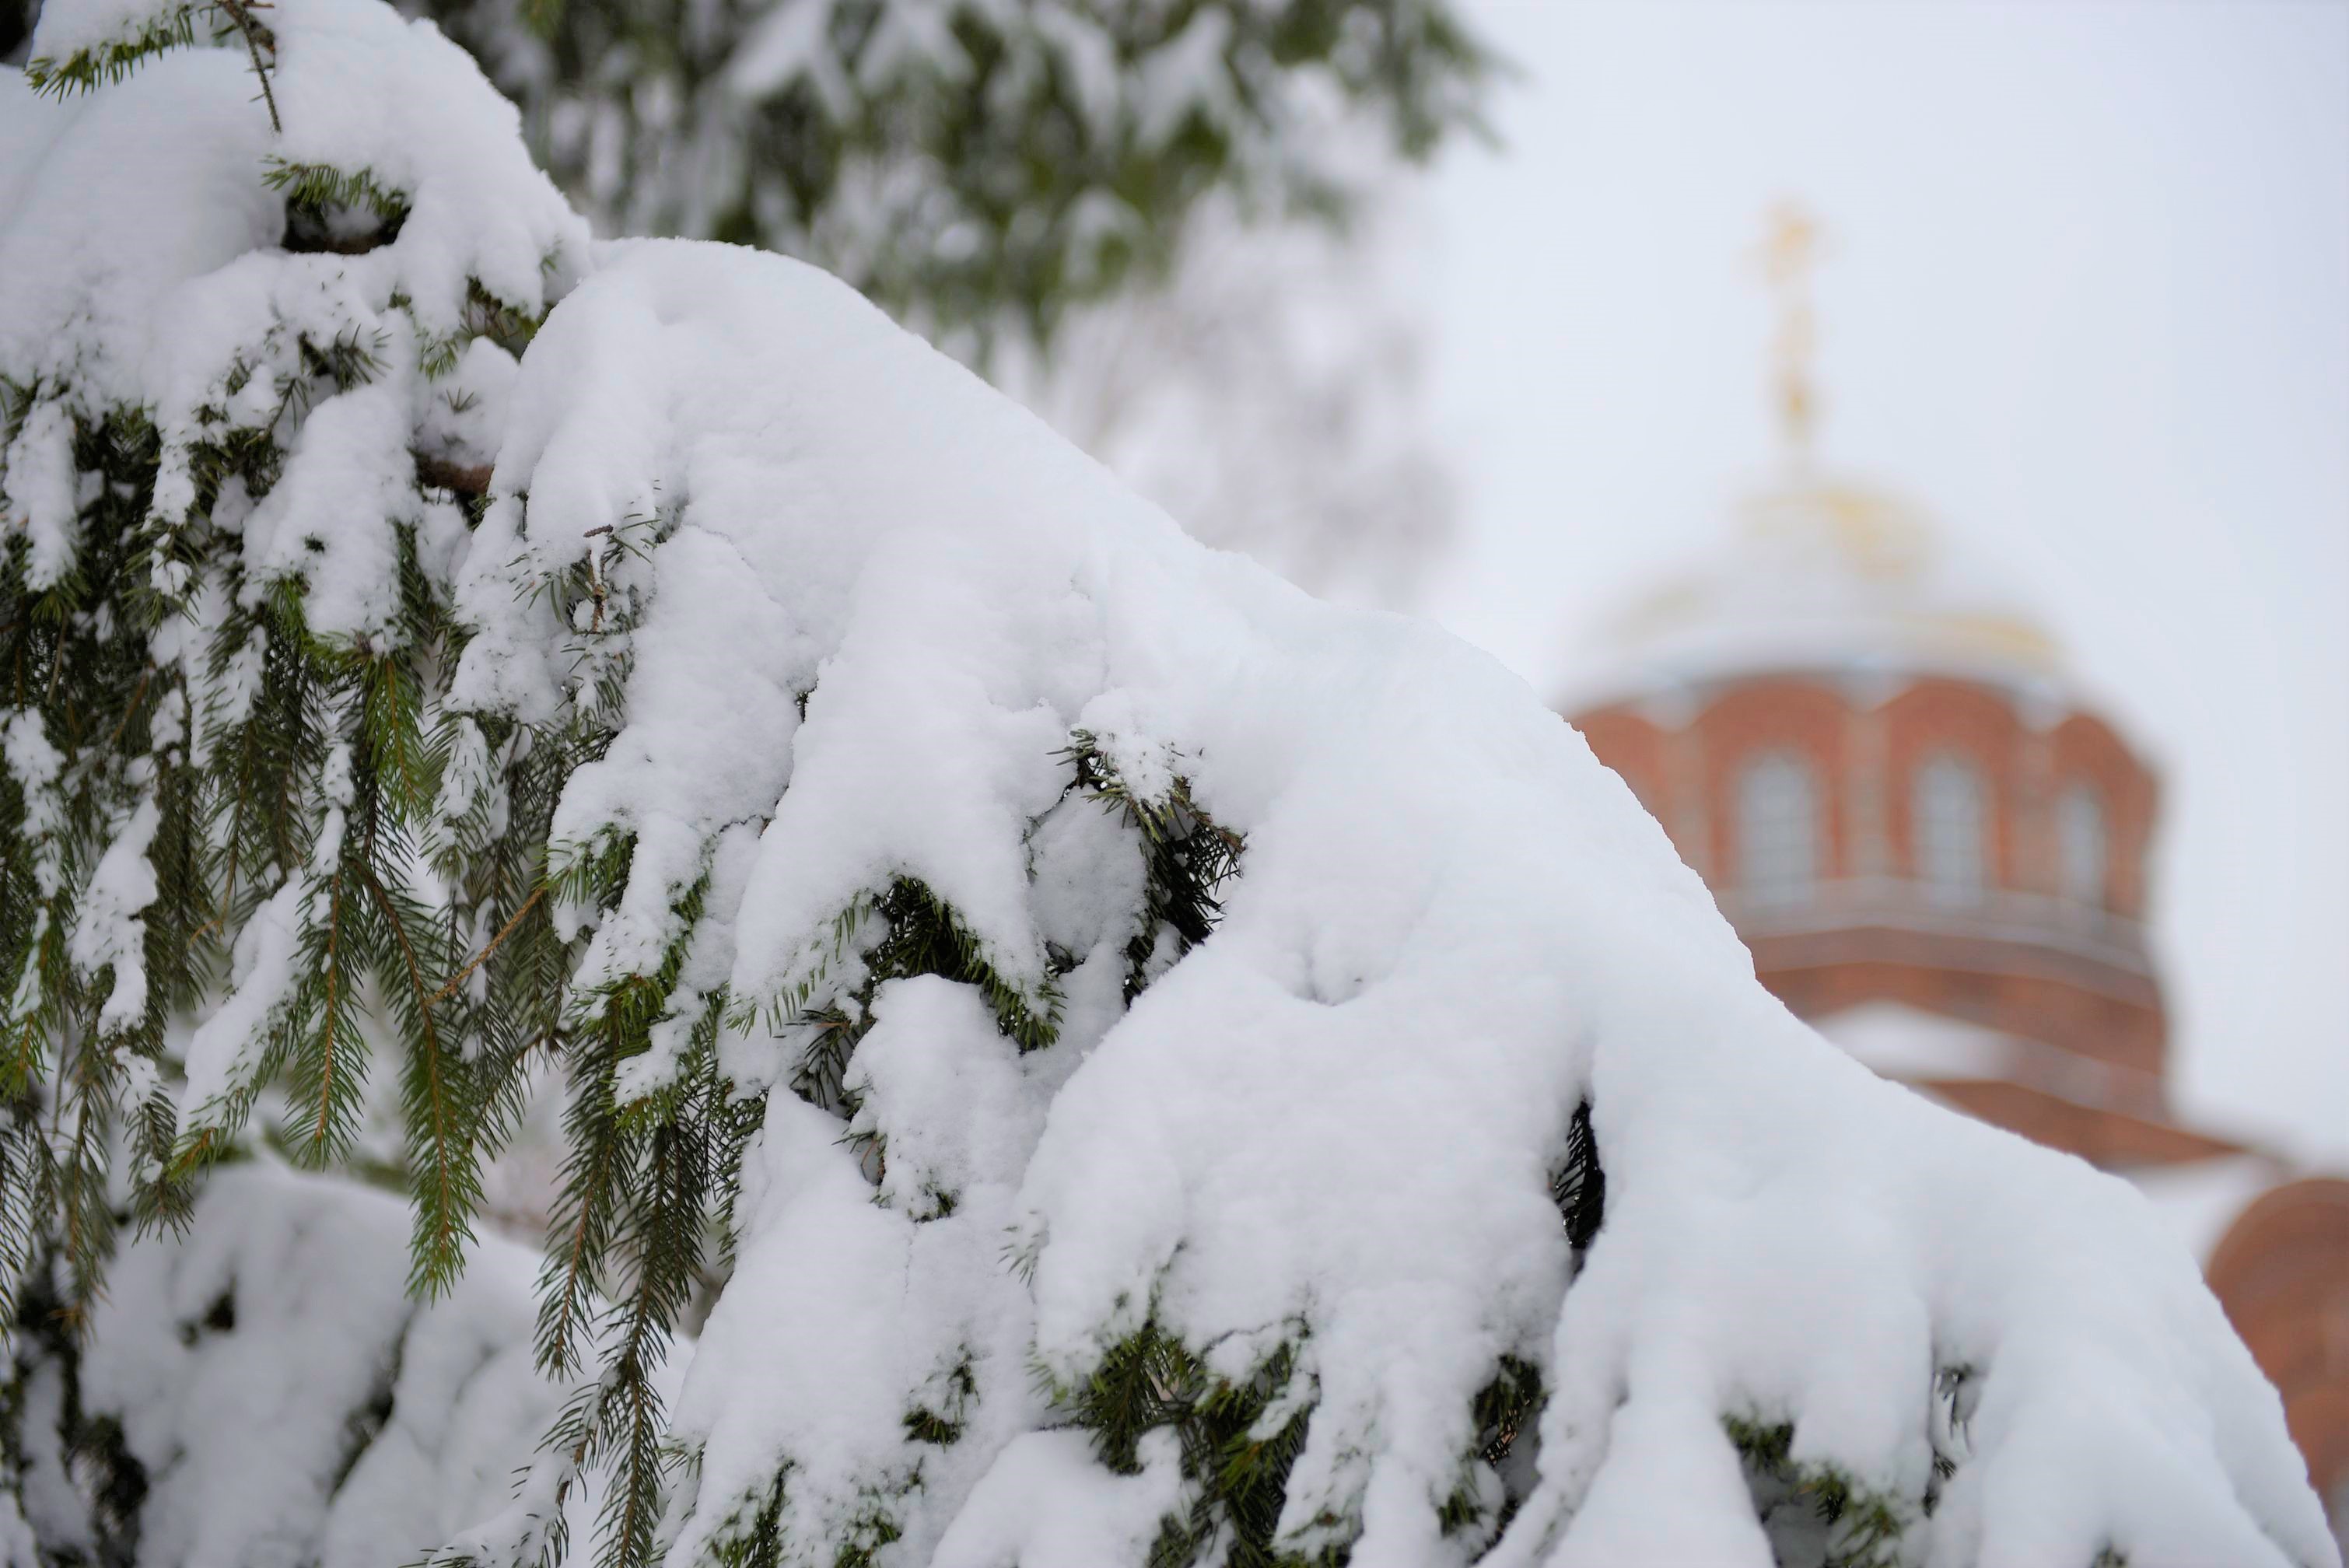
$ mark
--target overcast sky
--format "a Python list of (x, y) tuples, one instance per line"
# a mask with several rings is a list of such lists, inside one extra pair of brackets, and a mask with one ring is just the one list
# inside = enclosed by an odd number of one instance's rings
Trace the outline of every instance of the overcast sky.
[(1760, 394), (1771, 318), (1750, 262), (1764, 207), (1782, 195), (1804, 200), (1829, 231), (1816, 286), (1826, 463), (1896, 488), (1936, 514), (1957, 544), (2000, 562), (2066, 644), (2080, 676), (2162, 769), (2167, 786), (2156, 888), (2182, 1104), (2206, 1120), (2349, 1165), (2349, 4), (2128, 3), (1574, 3), (1470, 1), (1523, 77), (1499, 96), (1500, 151), (1454, 155), (1434, 180), (1432, 324), (1439, 418), (1466, 487), (1466, 536), (1427, 607), (1550, 691), (1568, 674), (1594, 620), (1648, 578), (1723, 534), (1728, 500), (1769, 466), (1774, 438)]

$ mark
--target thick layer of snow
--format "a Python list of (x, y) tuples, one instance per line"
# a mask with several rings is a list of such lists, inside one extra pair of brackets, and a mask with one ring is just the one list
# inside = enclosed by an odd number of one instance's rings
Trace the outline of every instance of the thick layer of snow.
[[(1097, 1463), (1083, 1435), (1071, 1430), (1028, 1433), (1012, 1442), (973, 1493), (933, 1558), (933, 1568), (1095, 1568), (1098, 1564), (1143, 1562), (1164, 1517), (1174, 1511), (1181, 1501), (1181, 1478), (1172, 1433), (1153, 1433), (1141, 1445), (1142, 1473), (1130, 1477), (1111, 1474)], [(1039, 1497), (1054, 1500), (1050, 1508), (1038, 1508)]]
[[(406, 1295), (408, 1214), (398, 1197), (260, 1164), (217, 1171), (201, 1198), (187, 1239), (142, 1238), (119, 1258), (78, 1370), (81, 1413), (119, 1418), (128, 1453), (143, 1467), (146, 1490), (138, 1515), (138, 1563), (216, 1568), (313, 1563), (324, 1568), (374, 1568), (419, 1559), (467, 1526), (501, 1511), (562, 1396), (532, 1367), (535, 1257), (528, 1249), (493, 1240), (477, 1250), (455, 1291), (426, 1307)], [(38, 1519), (53, 1545), (76, 1505), (67, 1491)], [(572, 1503), (583, 1539), (593, 1516), (593, 1482)], [(35, 1427), (27, 1447), (55, 1440)]]
[[(382, 335), (382, 377), (316, 406), (268, 499), (229, 494), (202, 525), (236, 532), (247, 593), (300, 562), (314, 631), (358, 637), (382, 628), (392, 529), (414, 528), (471, 626), (452, 706), (549, 724), (591, 709), (618, 730), (556, 811), (556, 854), (632, 840), (630, 883), (613, 912), (572, 907), (581, 996), (684, 945), (679, 1018), (730, 992), (722, 1067), (750, 1094), (790, 1080), (816, 1007), (858, 1008), (882, 892), (909, 879), (946, 903), (1001, 985), (991, 998), (933, 976), (881, 986), (841, 1117), (775, 1088), (742, 1165), (736, 1265), (670, 1408), (686, 1456), (663, 1539), (685, 1568), (772, 1509), (793, 1563), (868, 1545), (887, 1568), (1141, 1560), (1158, 1514), (1193, 1501), (1163, 1435), (1127, 1478), (1099, 1467), (1049, 1398), (1148, 1323), (1235, 1381), (1285, 1365), (1267, 1420), (1312, 1411), (1278, 1531), (1284, 1552), (1347, 1548), (1357, 1568), (1464, 1563), (1487, 1544), (1502, 1485), (1475, 1458), (1475, 1396), (1513, 1356), (1551, 1389), (1522, 1507), (1486, 1563), (1769, 1562), (1722, 1417), (1791, 1422), (1795, 1455), (1922, 1513), (1938, 1371), (1970, 1371), (1971, 1447), (1909, 1554), (1937, 1568), (1998, 1563), (2336, 1563), (2278, 1404), (2175, 1240), (2127, 1187), (1884, 1084), (1785, 1012), (1653, 820), (1521, 682), (1432, 627), (1319, 604), (1237, 558), (1204, 550), (1029, 417), (820, 273), (713, 245), (628, 242), (587, 257), (577, 222), (521, 160), (513, 116), (443, 40), (361, 0), (280, 0), (282, 139), (268, 133), (241, 55), (186, 49), (62, 108), (0, 77), (0, 127), (39, 164), (0, 215), (0, 371), (78, 419), (139, 404), (164, 435), (160, 521), (181, 523), (201, 413), (273, 428), (299, 335)], [(214, 1179), (188, 1243), (146, 1243), (121, 1261), (81, 1379), (150, 1472), (140, 1552), (157, 1563), (380, 1562), (386, 1543), (523, 1542), (556, 1472), (523, 1464), (554, 1397), (529, 1375), (522, 1260), (492, 1248), (440, 1305), (408, 1304), (397, 1205), (254, 1168)], [(1080, 732), (1140, 796), (1164, 799), (1174, 779), (1247, 850), (1216, 934), (1183, 956), (1162, 931), (1128, 1009), (1129, 947), (1147, 934), (1136, 829), (1069, 787)], [(411, 208), (398, 239), (361, 256), (287, 255), (259, 168), (269, 153), (372, 168)], [(465, 276), (529, 311), (583, 270), (518, 366), (459, 361), (485, 396), (471, 423), (419, 373), (458, 315)], [(241, 1043), (283, 979), (287, 903), (247, 932), (221, 1025), (185, 1065), (197, 1090), (237, 1082)], [(1549, 1187), (1586, 1099), (1608, 1174), (1606, 1222), (1578, 1274)], [(409, 449), (483, 450), (503, 409), (492, 506), (476, 531), (414, 481)], [(142, 892), (135, 847), (99, 877), (85, 964), (117, 963)], [(10, 521), (57, 549), (54, 416), (44, 417)], [(230, 583), (190, 583), (153, 651), (185, 666)], [(337, 1485), (343, 1421), (389, 1381), (389, 1420)], [(450, 804), (498, 786), (476, 730), (460, 733)], [(12, 771), (64, 789), (47, 738), (10, 722)], [(1021, 1056), (993, 1026), (1007, 1010), (1059, 1021), (1057, 1038)], [(347, 749), (325, 773), (326, 853), (350, 799)], [(656, 1088), (679, 1056), (675, 1027), (631, 1073), (629, 1093)], [(27, 1463), (25, 1522), (62, 1543), (40, 1477)], [(1483, 1500), (1484, 1523), (1445, 1533), (1438, 1511), (1456, 1494)], [(554, 576), (594, 590), (558, 616)]]
[[(518, 588), (597, 549), (595, 531), (661, 504), (669, 533), (611, 572), (654, 607), (682, 601), (713, 643), (748, 614), (781, 628), (711, 690), (686, 637), (636, 662), (617, 755), (688, 756), (750, 685), (810, 693), (804, 717), (740, 735), (739, 765), (650, 795), (585, 774), (564, 820), (582, 836), (657, 806), (706, 841), (730, 823), (767, 820), (737, 908), (712, 910), (740, 999), (844, 999), (874, 929), (835, 921), (863, 893), (910, 875), (948, 900), (1015, 985), (1041, 975), (1045, 920), (1029, 840), (1069, 777), (1053, 752), (1081, 728), (1133, 755), (1168, 748), (1205, 808), (1248, 844), (1221, 929), (1142, 995), (1050, 1097), (1012, 1212), (1033, 1261), (1032, 1291), (1007, 1290), (1001, 1259), (916, 1217), (927, 1178), (962, 1172), (983, 1193), (1019, 1141), (981, 1151), (932, 1109), (944, 1060), (1009, 1132), (1051, 1090), (935, 985), (884, 995), (862, 1125), (890, 1135), (882, 1207), (829, 1118), (777, 1095), (754, 1165), (740, 1274), (718, 1304), (678, 1414), (702, 1465), (676, 1559), (740, 1515), (781, 1470), (790, 1551), (878, 1506), (917, 1543), (957, 1518), (975, 1454), (1002, 1453), (977, 1494), (992, 1518), (1009, 1487), (1049, 1513), (1051, 1470), (1008, 1437), (1037, 1418), (1014, 1379), (985, 1369), (1032, 1308), (1032, 1355), (1063, 1381), (1152, 1317), (1237, 1377), (1288, 1342), (1314, 1414), (1281, 1529), (1296, 1551), (1350, 1540), (1362, 1568), (1464, 1560), (1476, 1542), (1437, 1526), (1473, 1441), (1470, 1396), (1514, 1353), (1551, 1379), (1536, 1490), (1491, 1562), (1767, 1561), (1721, 1416), (1792, 1420), (1795, 1456), (1898, 1497), (1924, 1495), (1935, 1369), (1968, 1366), (1982, 1378), (1971, 1455), (1917, 1539), (1931, 1563), (2086, 1562), (2109, 1543), (2137, 1563), (2333, 1562), (2279, 1408), (2183, 1252), (2122, 1183), (1928, 1105), (1843, 1057), (1771, 999), (1702, 887), (1621, 785), (1513, 676), (1428, 627), (1320, 606), (1237, 560), (1203, 552), (1034, 423), (818, 273), (715, 246), (621, 245), (552, 317), (523, 365), (492, 511), (460, 585), (477, 623), (460, 696), (545, 719), (573, 700), (565, 629)], [(1575, 1284), (1547, 1181), (1588, 1094), (1609, 1178), (1607, 1223)], [(957, 1346), (976, 1352), (978, 1420), (947, 1449), (905, 1442), (898, 1429)], [(727, 1043), (739, 1082), (776, 1082), (792, 1043), (759, 1034)], [(683, 838), (648, 863), (668, 889), (698, 864)], [(1096, 925), (1095, 954), (1122, 945), (1132, 912)]]
[(67, 944), (75, 964), (92, 972), (109, 965), (115, 970), (114, 985), (101, 1011), (100, 1026), (108, 1029), (129, 1026), (144, 1014), (147, 999), (144, 933), (137, 918), (158, 896), (157, 871), (148, 855), (160, 822), (160, 812), (151, 797), (141, 801), (117, 832), (90, 876)]
[[(0, 72), (0, 132), (21, 183), (0, 215), (0, 375), (36, 393), (35, 409), (8, 459), (6, 522), (29, 531), (41, 571), (61, 550), (50, 436), (63, 415), (94, 422), (110, 407), (143, 407), (160, 432), (164, 455), (154, 502), (160, 520), (176, 523), (196, 498), (190, 451), (234, 428), (274, 428), (293, 440), (284, 479), (249, 519), (222, 507), (213, 521), (244, 530), (249, 593), (288, 574), (305, 578), (312, 628), (325, 634), (380, 635), (393, 610), (394, 528), (411, 527), (427, 539), (426, 562), (445, 561), (457, 513), (419, 492), (411, 452), (427, 434), (445, 448), (449, 413), (413, 368), (419, 356), (460, 331), (474, 284), (492, 299), (534, 315), (585, 262), (585, 230), (523, 150), (517, 113), (437, 29), (360, 0), (285, 0), (268, 12), (278, 46), (269, 77), (284, 131), (274, 134), (243, 46), (167, 49), (118, 84), (59, 102), (36, 99), (16, 71)], [(397, 236), (363, 254), (293, 253), (275, 248), (287, 225), (284, 198), (265, 182), (273, 165), (320, 166), (367, 176), (407, 208)], [(295, 434), (286, 390), (307, 378), (301, 344), (355, 346), (388, 361), (371, 383), (319, 402)], [(125, 8), (55, 3), (43, 8), (34, 52), (58, 54), (114, 28)]]

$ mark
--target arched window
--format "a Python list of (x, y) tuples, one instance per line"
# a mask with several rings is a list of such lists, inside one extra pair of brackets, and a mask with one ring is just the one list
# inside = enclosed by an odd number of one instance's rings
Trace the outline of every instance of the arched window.
[(1786, 751), (1770, 751), (1754, 758), (1741, 769), (1737, 789), (1737, 840), (1741, 887), (1746, 897), (1756, 903), (1796, 903), (1809, 897), (1816, 875), (1820, 836), (1818, 793), (1812, 767), (1800, 755)]
[(2060, 891), (2065, 900), (2089, 908), (2102, 907), (2106, 903), (2108, 861), (2108, 840), (2106, 815), (2099, 793), (2091, 786), (2076, 783), (2060, 796), (2057, 810)]
[(1990, 820), (1987, 786), (1981, 769), (1963, 757), (1944, 753), (1927, 758), (1915, 772), (1912, 802), (1912, 844), (1915, 867), (1932, 898), (1947, 902), (1968, 902), (1979, 897), (1985, 884)]

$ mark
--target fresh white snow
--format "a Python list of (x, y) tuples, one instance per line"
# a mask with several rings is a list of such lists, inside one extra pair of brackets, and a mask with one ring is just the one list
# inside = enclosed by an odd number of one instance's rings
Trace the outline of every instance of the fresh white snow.
[[(766, 1107), (743, 1169), (736, 1262), (670, 1407), (681, 1466), (667, 1560), (696, 1563), (772, 1504), (790, 1562), (828, 1562), (846, 1543), (905, 1568), (1135, 1563), (1191, 1489), (1164, 1436), (1114, 1476), (1049, 1399), (1148, 1322), (1237, 1382), (1286, 1364), (1274, 1411), (1312, 1410), (1279, 1529), (1286, 1551), (1349, 1546), (1355, 1568), (1464, 1563), (1487, 1546), (1501, 1483), (1475, 1460), (1472, 1399), (1507, 1356), (1539, 1368), (1550, 1391), (1523, 1508), (1482, 1561), (1504, 1566), (1771, 1562), (1723, 1417), (1793, 1424), (1793, 1456), (1908, 1508), (1915, 1562), (1984, 1564), (2337, 1564), (2271, 1391), (2172, 1235), (2124, 1183), (1927, 1104), (1844, 1057), (1762, 990), (1734, 934), (1625, 787), (1514, 676), (1429, 625), (1320, 604), (1239, 558), (1205, 550), (1025, 413), (823, 274), (774, 256), (701, 243), (629, 242), (597, 247), (522, 157), (515, 117), (445, 39), (367, 0), (280, 0), (277, 138), (239, 52), (182, 49), (85, 99), (43, 105), (0, 74), (0, 129), (36, 166), (0, 211), (0, 371), (78, 419), (135, 403), (163, 433), (163, 521), (243, 529), (243, 592), (299, 567), (316, 631), (357, 639), (382, 624), (394, 527), (419, 530), (471, 631), (449, 706), (547, 724), (594, 710), (619, 727), (606, 755), (576, 773), (556, 815), (557, 857), (633, 837), (630, 885), (610, 914), (574, 906), (578, 998), (686, 944), (680, 1019), (730, 989), (722, 1067)], [(142, 1562), (357, 1561), (385, 1540), (518, 1542), (550, 1503), (544, 1463), (510, 1490), (559, 1398), (529, 1371), (524, 1259), (484, 1247), (457, 1295), (425, 1309), (403, 1298), (405, 1219), (390, 1200), (254, 1168), (216, 1173), (189, 1240), (132, 1247), (84, 1362), (85, 1402), (116, 1410), (151, 1475)], [(1145, 799), (1174, 780), (1247, 849), (1217, 930), (1124, 1006), (1127, 946), (1144, 928), (1135, 830), (1068, 787), (1080, 731)], [(292, 356), (295, 331), (381, 337), (380, 378), (311, 408), (269, 497), (193, 521), (187, 464), (204, 411), (274, 425), (240, 355)], [(874, 994), (848, 1123), (789, 1091), (814, 1008), (856, 1009), (883, 892), (902, 878), (947, 903), (1006, 993), (903, 978)], [(285, 253), (264, 158), (368, 168), (410, 208), (398, 239), (361, 256)], [(561, 297), (517, 369), (459, 359), (485, 392), (465, 428), (422, 366), (460, 321), (468, 279), (524, 312)], [(235, 1080), (242, 1044), (286, 975), (273, 904), (182, 1063), (195, 1104)], [(1606, 1224), (1577, 1271), (1548, 1184), (1587, 1098), (1608, 1174)], [(145, 849), (134, 816), (95, 875), (77, 954), (123, 970)], [(414, 480), (410, 446), (497, 451), (492, 504), (476, 531)], [(67, 550), (47, 414), (7, 513), (35, 552)], [(1967, 1369), (1968, 1451), (1926, 1520), (1937, 1375)], [(397, 1345), (390, 1418), (338, 1485), (341, 1421), (371, 1397)], [(123, 16), (52, 0), (36, 49), (119, 28)], [(1007, 1006), (1061, 1021), (1055, 1041), (1023, 1057), (994, 1026)], [(475, 735), (444, 810), (499, 787)], [(57, 770), (12, 718), (6, 757), (20, 779)], [(596, 591), (567, 617), (537, 586), (578, 570)], [(674, 1030), (626, 1085), (656, 1090), (681, 1055)], [(1465, 1485), (1484, 1522), (1446, 1534), (1437, 1511)], [(221, 1291), (234, 1291), (235, 1331), (201, 1331)], [(916, 1412), (955, 1428), (950, 1444), (909, 1432)], [(201, 645), (167, 622), (159, 659)]]
[[(1539, 1484), (1492, 1562), (1767, 1561), (1721, 1415), (1793, 1420), (1795, 1455), (1899, 1497), (1924, 1494), (1935, 1369), (1969, 1366), (1982, 1379), (1971, 1454), (1921, 1533), (1934, 1562), (2085, 1562), (2110, 1542), (2139, 1563), (2330, 1561), (2332, 1549), (2268, 1390), (2182, 1251), (2121, 1182), (1928, 1105), (1843, 1057), (1771, 999), (1700, 884), (1619, 783), (1513, 676), (1427, 626), (1321, 606), (1234, 558), (1203, 552), (1035, 423), (820, 274), (778, 259), (694, 244), (617, 245), (554, 314), (523, 366), (494, 510), (459, 590), (481, 624), (459, 692), (545, 715), (564, 699), (562, 628), (533, 624), (513, 574), (563, 566), (646, 497), (678, 498), (670, 536), (614, 572), (658, 603), (758, 602), (792, 632), (731, 680), (812, 691), (805, 720), (741, 738), (789, 780), (778, 801), (742, 771), (661, 801), (702, 833), (770, 813), (730, 927), (738, 997), (845, 999), (857, 974), (834, 920), (864, 891), (908, 874), (950, 901), (1007, 976), (1036, 976), (1043, 941), (1028, 838), (1067, 779), (1052, 753), (1073, 729), (1102, 730), (1170, 748), (1203, 807), (1248, 844), (1221, 929), (1141, 996), (1051, 1098), (1012, 1212), (1034, 1260), (1032, 1355), (1064, 1381), (1151, 1317), (1241, 1377), (1288, 1342), (1316, 1408), (1282, 1528), (1298, 1550), (1349, 1538), (1362, 1567), (1462, 1560), (1473, 1545), (1436, 1525), (1472, 1439), (1468, 1402), (1505, 1353), (1543, 1365), (1557, 1388), (1543, 1421)], [(896, 1176), (876, 1209), (854, 1152), (812, 1109), (774, 1097), (740, 1274), (715, 1310), (678, 1415), (704, 1464), (687, 1542), (787, 1465), (786, 1540), (805, 1551), (857, 1501), (885, 1498), (917, 1541), (963, 1501), (891, 1436), (957, 1336), (937, 1334), (938, 1301), (991, 1315), (1006, 1275), (991, 1253), (936, 1290), (909, 1287), (933, 1234)], [(1575, 1285), (1546, 1181), (1587, 1092), (1609, 1171), (1609, 1221)], [(687, 749), (723, 700), (656, 659), (638, 660), (619, 748), (655, 758)], [(886, 991), (864, 1118), (874, 1130), (926, 1128), (932, 1171), (970, 1157), (902, 1078)], [(971, 1001), (926, 1025), (987, 1105), (1021, 1087)], [(776, 1082), (791, 1043), (757, 1031), (727, 1043), (738, 1081)], [(979, 1407), (1019, 1402), (1016, 1374), (979, 1377)]]
[[(323, 1568), (375, 1568), (414, 1560), (503, 1507), (561, 1399), (531, 1365), (534, 1253), (508, 1241), (483, 1243), (453, 1293), (427, 1306), (406, 1295), (408, 1214), (398, 1197), (259, 1162), (219, 1171), (209, 1180), (186, 1240), (140, 1239), (119, 1258), (79, 1368), (82, 1412), (118, 1418), (128, 1452), (144, 1466), (147, 1492), (140, 1512), (140, 1563), (218, 1568), (315, 1563)], [(585, 1541), (595, 1501), (592, 1482), (573, 1502)], [(51, 1501), (56, 1520), (69, 1520), (76, 1504), (69, 1488)]]

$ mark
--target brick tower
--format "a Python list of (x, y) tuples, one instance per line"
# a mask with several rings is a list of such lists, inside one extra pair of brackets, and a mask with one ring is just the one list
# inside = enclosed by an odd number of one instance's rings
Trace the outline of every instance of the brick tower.
[(1888, 497), (1826, 483), (1794, 482), (1754, 498), (1723, 556), (1657, 593), (1623, 627), (1620, 684), (1579, 704), (1572, 716), (1599, 755), (1631, 784), (1745, 938), (1764, 984), (1858, 1056), (2001, 1125), (2113, 1167), (2231, 1153), (2235, 1146), (2178, 1127), (2168, 1113), (2163, 1000), (2142, 927), (2157, 789), (2152, 772), (2115, 729), (2071, 692), (2050, 640), (2004, 605), (1981, 576), (1957, 570), (1924, 524)]
[(1749, 945), (1762, 981), (1824, 1034), (1872, 1067), (1960, 1109), (2132, 1179), (2178, 1226), (2245, 1339), (2284, 1396), (2292, 1427), (2341, 1531), (2349, 1525), (2349, 1181), (2300, 1176), (2263, 1151), (2180, 1122), (2168, 1090), (2168, 1033), (2158, 974), (2145, 936), (2158, 787), (2151, 767), (2067, 676), (2057, 645), (1996, 578), (1893, 496), (1819, 474), (1811, 459), (1810, 311), (1803, 292), (1816, 231), (1796, 213), (1780, 212), (1764, 259), (1782, 303), (1775, 396), (1788, 450), (1781, 479), (1744, 500), (1724, 549), (1649, 595), (1615, 626), (1604, 673), (1563, 707), (1600, 758), (1632, 786)]

